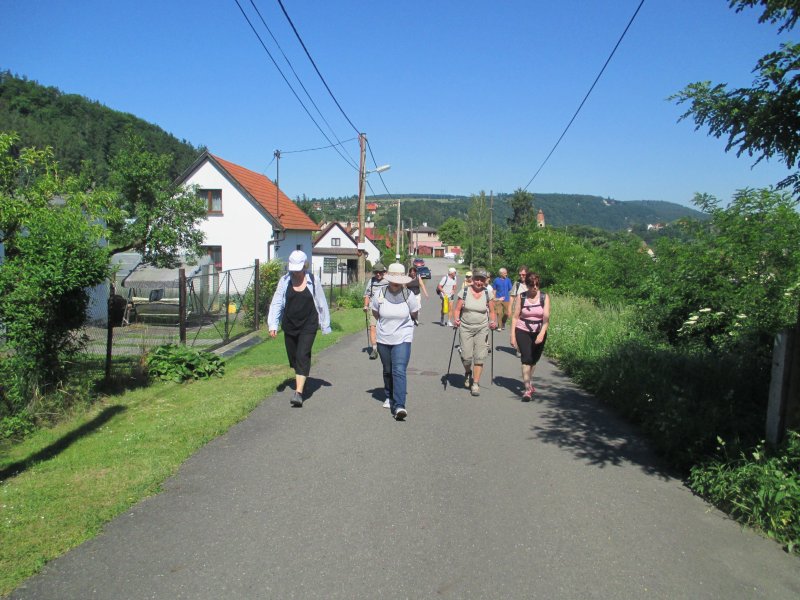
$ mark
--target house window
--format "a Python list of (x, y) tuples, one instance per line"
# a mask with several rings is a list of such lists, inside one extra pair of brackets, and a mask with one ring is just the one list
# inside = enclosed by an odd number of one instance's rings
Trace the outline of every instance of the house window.
[(335, 257), (324, 257), (323, 262), (323, 272), (328, 273), (337, 273), (337, 267), (338, 259)]
[(207, 210), (210, 214), (222, 214), (222, 195), (220, 189), (198, 189), (198, 196), (206, 202)]
[(217, 271), (222, 271), (222, 246), (204, 246), (203, 248), (207, 254), (211, 259), (212, 263)]
[(335, 238), (331, 238), (331, 246), (334, 247), (340, 247), (341, 245), (341, 239), (337, 237), (333, 237)]

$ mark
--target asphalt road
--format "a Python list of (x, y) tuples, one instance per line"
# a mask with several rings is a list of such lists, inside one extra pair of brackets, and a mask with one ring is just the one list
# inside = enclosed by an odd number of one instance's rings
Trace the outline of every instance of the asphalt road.
[(289, 390), (265, 399), (250, 417), (191, 457), (158, 495), (142, 502), (107, 525), (102, 534), (51, 563), (14, 593), (13, 598), (73, 599), (366, 598), (770, 598), (800, 599), (800, 560), (783, 552), (779, 545), (737, 525), (693, 495), (661, 466), (634, 432), (574, 385), (548, 361), (537, 369), (535, 403), (519, 402), (518, 361), (508, 347), (508, 331), (495, 333), (495, 385), (485, 384), (480, 398), (471, 397), (461, 385), (462, 375), (452, 375), (446, 392), (442, 384), (454, 330), (438, 326), (434, 299), (423, 303), (423, 325), (416, 330), (409, 372), (408, 420), (396, 423), (382, 407), (380, 363), (367, 358), (363, 331), (320, 354), (312, 370), (311, 395), (302, 409), (289, 408)]

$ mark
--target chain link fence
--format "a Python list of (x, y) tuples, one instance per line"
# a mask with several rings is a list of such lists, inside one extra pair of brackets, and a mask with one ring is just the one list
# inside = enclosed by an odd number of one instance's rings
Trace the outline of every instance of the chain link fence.
[(260, 321), (265, 315), (258, 315), (258, 260), (254, 266), (218, 272), (211, 264), (201, 267), (198, 273), (186, 278), (184, 269), (180, 269), (177, 279), (173, 278), (129, 279), (113, 291), (108, 301), (108, 317), (89, 322), (81, 333), (86, 339), (85, 360), (91, 368), (103, 363), (107, 381), (139, 377), (144, 370), (144, 357), (151, 348), (165, 344), (183, 344), (203, 350), (213, 350), (257, 329)]

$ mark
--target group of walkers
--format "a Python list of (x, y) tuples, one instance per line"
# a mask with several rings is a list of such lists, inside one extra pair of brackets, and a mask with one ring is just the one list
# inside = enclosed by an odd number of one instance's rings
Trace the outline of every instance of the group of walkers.
[[(530, 401), (535, 391), (532, 381), (535, 366), (541, 357), (547, 337), (550, 311), (550, 296), (539, 289), (540, 277), (520, 266), (518, 281), (511, 282), (504, 267), (491, 283), (489, 273), (482, 267), (466, 273), (463, 285), (459, 288), (457, 270), (453, 268), (439, 281), (436, 290), (441, 299), (441, 325), (454, 327), (453, 348), (458, 335), (458, 347), (464, 371), (464, 385), (473, 396), (479, 396), (484, 365), (491, 350), (491, 331), (510, 329), (510, 342), (521, 362), (524, 401)], [(401, 263), (393, 263), (387, 268), (378, 261), (364, 291), (364, 309), (369, 343), (368, 354), (370, 359), (381, 359), (385, 399), (383, 406), (399, 421), (406, 419), (407, 373), (414, 332), (421, 308), (421, 296), (429, 297), (415, 267), (407, 272)], [(304, 386), (310, 370), (311, 349), (318, 329), (324, 334), (330, 333), (330, 316), (321, 285), (317, 285), (308, 269), (307, 256), (299, 250), (290, 254), (287, 273), (279, 281), (269, 309), (268, 324), (270, 335), (275, 338), (279, 324), (283, 328), (289, 364), (295, 371), (295, 390), (290, 401), (292, 406), (302, 407)]]

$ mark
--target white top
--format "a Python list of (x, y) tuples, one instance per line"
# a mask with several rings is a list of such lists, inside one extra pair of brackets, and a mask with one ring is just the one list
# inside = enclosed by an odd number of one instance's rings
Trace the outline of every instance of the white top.
[(441, 279), (439, 285), (441, 286), (443, 294), (451, 297), (455, 294), (457, 282), (457, 277), (451, 278), (447, 275)]
[(371, 309), (378, 313), (377, 322), (377, 343), (392, 345), (413, 341), (414, 325), (410, 315), (420, 310), (419, 297), (404, 288), (395, 294), (386, 287), (384, 293), (376, 293), (373, 297), (371, 303)]

